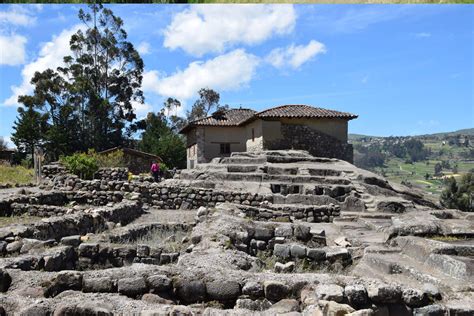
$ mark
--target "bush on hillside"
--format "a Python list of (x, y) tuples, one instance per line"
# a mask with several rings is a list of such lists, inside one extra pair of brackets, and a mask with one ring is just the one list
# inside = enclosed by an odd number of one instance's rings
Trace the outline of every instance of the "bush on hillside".
[(106, 168), (125, 167), (126, 163), (124, 158), (124, 154), (123, 150), (118, 150), (105, 154), (98, 154), (94, 149), (90, 149), (89, 148), (88, 155), (94, 158), (97, 162), (99, 168)]
[(463, 211), (470, 212), (474, 212), (474, 174), (470, 172), (462, 176), (462, 177), (458, 183), (454, 177), (450, 177), (446, 179), (446, 187), (441, 194), (440, 201), (443, 206), (449, 208), (454, 208), (459, 209)]
[(60, 161), (68, 170), (70, 172), (78, 176), (82, 179), (91, 180), (94, 174), (99, 168), (98, 163), (95, 157), (91, 155), (84, 153), (76, 153), (69, 156), (64, 156), (60, 157)]

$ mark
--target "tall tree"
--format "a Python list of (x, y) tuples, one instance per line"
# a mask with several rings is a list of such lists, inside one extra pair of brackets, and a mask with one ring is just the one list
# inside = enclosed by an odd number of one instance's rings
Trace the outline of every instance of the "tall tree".
[(221, 106), (219, 103), (220, 99), (219, 93), (211, 89), (207, 88), (203, 88), (198, 91), (199, 98), (194, 104), (191, 110), (192, 111), (188, 111), (187, 116), (188, 121), (192, 121), (208, 116), (211, 111), (219, 111), (223, 110), (228, 109), (228, 105)]
[(136, 117), (133, 111), (132, 102), (143, 103), (144, 99), (141, 87), (143, 69), (144, 65), (140, 56), (131, 43), (127, 41), (127, 34), (123, 28), (123, 22), (121, 18), (114, 15), (112, 11), (99, 4), (90, 4), (89, 12), (79, 11), (79, 19), (88, 27), (85, 32), (80, 30), (71, 37), (70, 46), (73, 56), (65, 56), (66, 67), (57, 69), (70, 78), (76, 91), (74, 101), (84, 115), (80, 117), (82, 129), (87, 130), (88, 142), (92, 148), (99, 150), (112, 146), (120, 145), (123, 141), (123, 130), (128, 122), (132, 122)]
[(31, 154), (33, 157), (35, 146), (39, 145), (43, 137), (43, 133), (46, 127), (47, 115), (41, 113), (35, 110), (31, 103), (32, 99), (28, 100), (24, 100), (25, 103), (30, 105), (25, 108), (19, 107), (18, 111), (19, 114), (13, 128), (14, 132), (12, 135), (12, 141), (20, 151)]
[(144, 131), (142, 134), (139, 148), (144, 151), (152, 153), (160, 156), (168, 167), (184, 168), (186, 165), (186, 149), (185, 142), (182, 136), (178, 134), (171, 129), (170, 124), (166, 116), (162, 113), (149, 113), (146, 119), (138, 124)]
[(123, 28), (123, 21), (110, 10), (99, 4), (90, 4), (87, 12), (80, 10), (78, 16), (86, 27), (85, 31), (79, 30), (70, 39), (71, 56), (64, 56), (65, 65), (54, 70), (49, 69), (35, 74), (31, 81), (34, 87), (34, 95), (19, 97), (19, 102), (27, 106), (25, 102), (29, 102), (42, 114), (47, 114), (48, 128), (43, 134), (45, 145), (57, 154), (67, 154), (77, 150), (85, 151), (89, 148), (100, 150), (124, 144), (128, 135), (125, 131), (135, 118), (132, 102), (143, 103), (144, 99), (141, 89), (143, 62), (139, 54), (127, 39), (127, 34)]
[[(164, 103), (164, 109), (166, 112), (167, 116), (177, 116), (176, 112), (178, 108), (182, 107), (181, 106), (181, 102), (178, 100), (174, 98), (168, 98)], [(174, 110), (174, 114), (173, 112)]]

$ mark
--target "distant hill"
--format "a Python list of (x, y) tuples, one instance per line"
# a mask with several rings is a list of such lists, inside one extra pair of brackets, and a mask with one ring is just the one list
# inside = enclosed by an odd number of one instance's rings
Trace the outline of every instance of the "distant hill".
[[(429, 134), (419, 135), (415, 135), (412, 137), (429, 137), (427, 136), (436, 137), (441, 137), (460, 135), (474, 135), (474, 128), (469, 128), (465, 129), (461, 129), (456, 131), (448, 132), (444, 132)], [(383, 136), (374, 136), (359, 134), (349, 134), (348, 137), (349, 140), (358, 140), (362, 138), (383, 138)]]

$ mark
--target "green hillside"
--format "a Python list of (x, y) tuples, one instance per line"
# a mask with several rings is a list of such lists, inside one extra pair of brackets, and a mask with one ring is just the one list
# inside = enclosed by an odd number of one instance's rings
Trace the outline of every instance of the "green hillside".
[(384, 176), (392, 181), (423, 189), (438, 197), (443, 189), (447, 177), (460, 178), (463, 174), (474, 171), (474, 128), (457, 131), (407, 137), (382, 137), (353, 134), (349, 134), (349, 141), (354, 145), (354, 164), (362, 168), (370, 170)]

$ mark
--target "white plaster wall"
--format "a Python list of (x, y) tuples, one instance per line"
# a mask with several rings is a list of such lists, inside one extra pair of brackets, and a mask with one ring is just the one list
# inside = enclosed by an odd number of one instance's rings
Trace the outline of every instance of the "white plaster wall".
[(220, 143), (230, 143), (230, 152), (242, 152), (246, 151), (246, 127), (205, 127), (204, 154), (204, 156), (208, 162), (213, 158), (221, 156), (220, 151)]

